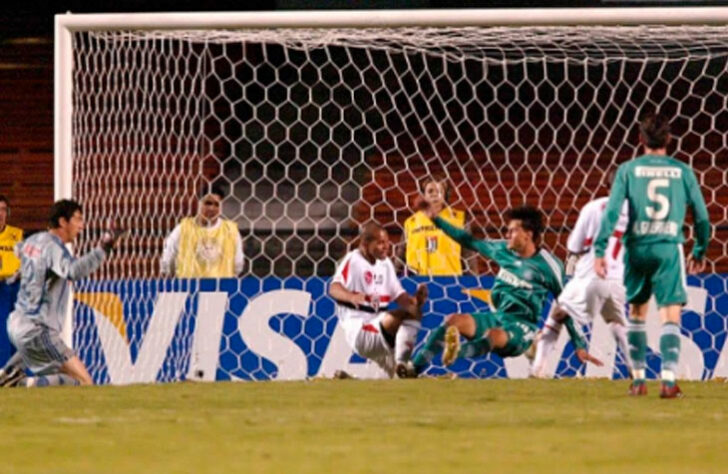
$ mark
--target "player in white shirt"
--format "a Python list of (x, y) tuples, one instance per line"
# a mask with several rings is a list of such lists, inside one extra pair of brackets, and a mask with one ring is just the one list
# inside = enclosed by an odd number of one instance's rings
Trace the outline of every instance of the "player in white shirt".
[(577, 325), (584, 326), (592, 323), (596, 315), (600, 314), (608, 325), (618, 345), (624, 355), (628, 354), (625, 325), (625, 288), (623, 284), (624, 265), (623, 261), (624, 251), (621, 240), (628, 223), (628, 203), (624, 203), (615, 231), (609, 240), (606, 254), (608, 271), (606, 279), (599, 278), (593, 270), (594, 254), (593, 243), (598, 234), (608, 197), (602, 197), (588, 203), (582, 208), (575, 226), (567, 242), (568, 255), (566, 269), (567, 275), (573, 275), (554, 305), (542, 329), (536, 345), (536, 352), (531, 369), (531, 376), (543, 378), (547, 359), (557, 340), (562, 326), (562, 321), (566, 315), (571, 316)]
[[(392, 377), (395, 373), (402, 378), (415, 376), (414, 369), (409, 361), (421, 325), (422, 307), (427, 295), (427, 287), (423, 284), (419, 285), (415, 297), (411, 296), (402, 288), (391, 261), (387, 256), (390, 246), (388, 233), (377, 224), (368, 224), (363, 229), (359, 248), (348, 253), (339, 264), (329, 289), (329, 295), (336, 301), (336, 311), (349, 345), (359, 355), (375, 362)], [(391, 303), (397, 303), (398, 309), (389, 309)]]

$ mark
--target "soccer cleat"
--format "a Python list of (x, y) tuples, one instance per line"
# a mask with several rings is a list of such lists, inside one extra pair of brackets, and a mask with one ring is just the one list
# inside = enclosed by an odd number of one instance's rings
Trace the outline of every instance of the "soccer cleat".
[(448, 366), (452, 364), (457, 358), (460, 348), (460, 334), (458, 328), (454, 326), (451, 326), (447, 328), (445, 336), (445, 346), (442, 358), (443, 365)]
[(25, 376), (24, 372), (20, 368), (16, 366), (12, 366), (12, 367), (0, 369), (0, 387), (15, 387)]
[(677, 384), (668, 385), (662, 382), (660, 392), (660, 398), (666, 398), (664, 399), (675, 398), (681, 398), (684, 396), (681, 390)]
[(628, 393), (631, 396), (643, 396), (647, 395), (647, 388), (645, 382), (636, 383), (633, 381), (630, 385)]
[(335, 379), (356, 379), (356, 377), (343, 370), (336, 370), (333, 375), (334, 380)]
[(406, 362), (398, 362), (395, 369), (395, 372), (398, 378), (402, 379), (411, 378), (417, 378), (417, 372), (414, 366), (410, 360)]

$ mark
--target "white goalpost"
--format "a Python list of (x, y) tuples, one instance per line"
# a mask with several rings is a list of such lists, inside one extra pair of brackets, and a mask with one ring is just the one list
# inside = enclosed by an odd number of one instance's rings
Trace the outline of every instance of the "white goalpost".
[[(76, 247), (82, 253), (98, 240), (104, 218), (117, 217), (132, 234), (96, 276), (75, 286), (76, 303), (69, 317), (73, 343), (99, 384), (182, 380), (293, 379), (328, 374), (343, 366), (363, 376), (382, 375), (352, 355), (341, 335), (326, 288), (337, 261), (356, 240), (359, 224), (372, 219), (386, 226), (395, 242), (402, 242), (403, 225), (423, 178), (444, 173), (452, 187), (449, 205), (467, 212), (467, 223), (477, 237), (500, 238), (505, 208), (525, 203), (540, 207), (548, 218), (543, 243), (563, 259), (566, 240), (582, 205), (607, 192), (605, 176), (619, 164), (639, 154), (636, 125), (639, 113), (648, 107), (673, 116), (674, 155), (696, 169), (714, 226), (707, 273), (691, 279), (690, 301), (684, 317), (681, 376), (699, 380), (728, 375), (728, 356), (724, 347), (728, 330), (728, 141), (728, 8), (720, 7), (660, 8), (437, 10), (57, 15), (55, 37), (55, 197), (79, 199), (90, 227)], [(158, 271), (163, 240), (181, 218), (194, 213), (198, 191), (209, 185), (223, 186), (223, 214), (237, 223), (244, 241), (247, 266), (244, 278), (218, 281), (161, 279)], [(489, 288), (496, 268), (483, 260), (460, 277), (409, 276), (404, 285), (411, 290), (421, 280), (432, 287), (424, 326), (433, 328), (449, 313), (486, 309), (481, 290)], [(463, 377), (524, 377), (526, 361), (490, 357), (456, 367)], [(587, 368), (586, 376), (618, 377), (627, 374), (613, 346), (593, 347), (608, 363), (605, 368)], [(567, 347), (552, 359), (549, 367), (557, 377), (582, 373)], [(651, 339), (650, 374), (659, 367), (658, 345)], [(609, 341), (596, 322), (592, 339)]]

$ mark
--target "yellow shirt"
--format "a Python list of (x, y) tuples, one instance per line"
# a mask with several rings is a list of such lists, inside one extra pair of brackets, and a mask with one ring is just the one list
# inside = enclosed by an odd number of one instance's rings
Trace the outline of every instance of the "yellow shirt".
[(20, 261), (14, 251), (15, 245), (23, 239), (23, 231), (19, 228), (7, 225), (6, 225), (4, 230), (0, 233), (0, 278), (6, 278), (12, 275), (18, 271), (20, 267)]
[(234, 262), (237, 242), (240, 237), (236, 224), (228, 220), (222, 220), (220, 226), (212, 230), (197, 224), (194, 218), (185, 218), (180, 222), (181, 228), (180, 239), (176, 265), (176, 276), (182, 278), (226, 278), (235, 277)]
[[(407, 219), (404, 223), (406, 244), (406, 264), (419, 275), (445, 276), (462, 275), (461, 257), (461, 246), (453, 240), (446, 236), (443, 231), (435, 227), (431, 220), (423, 212), (419, 211)], [(447, 207), (440, 212), (439, 217), (458, 227), (464, 227), (464, 212)]]

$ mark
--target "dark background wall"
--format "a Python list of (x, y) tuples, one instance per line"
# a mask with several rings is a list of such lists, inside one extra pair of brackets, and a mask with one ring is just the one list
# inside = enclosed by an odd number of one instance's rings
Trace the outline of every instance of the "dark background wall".
[[(325, 1), (285, 0), (268, 1), (254, 0), (196, 2), (192, 1), (132, 1), (109, 2), (72, 1), (58, 2), (6, 2), (0, 16), (0, 192), (10, 198), (13, 210), (12, 223), (29, 230), (37, 230), (45, 227), (45, 214), (53, 198), (53, 14), (70, 11), (79, 13), (100, 12), (186, 11), (221, 11), (360, 8), (434, 8), (557, 7), (576, 6), (580, 7), (655, 6), (660, 2), (621, 1), (617, 0), (547, 1), (534, 2), (517, 0), (501, 1), (467, 1), (417, 0), (402, 2), (391, 0), (353, 1), (337, 0)], [(691, 5), (726, 5), (728, 1), (682, 2)], [(668, 0), (664, 5), (674, 6), (680, 4)]]

